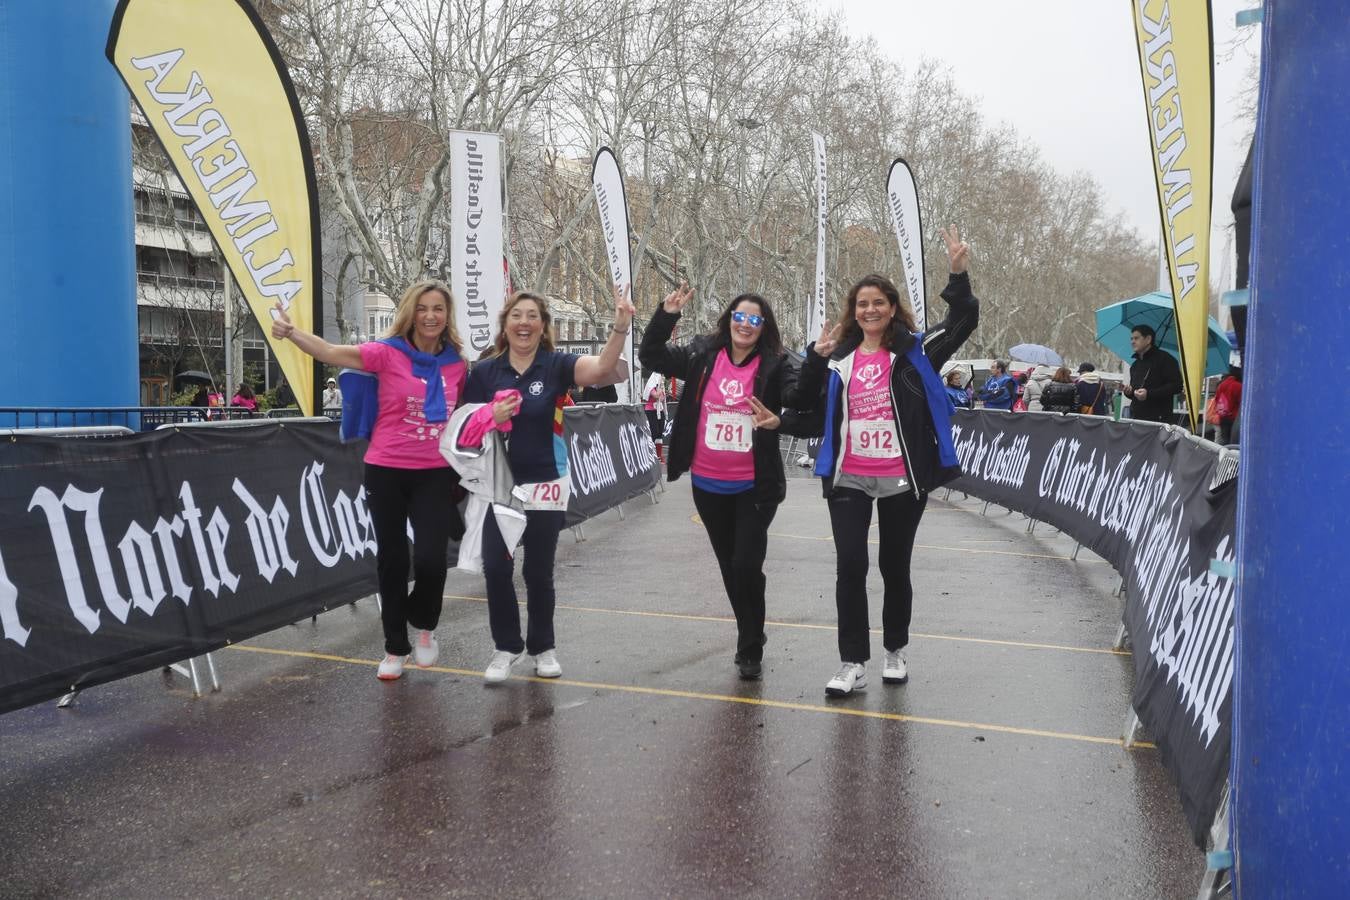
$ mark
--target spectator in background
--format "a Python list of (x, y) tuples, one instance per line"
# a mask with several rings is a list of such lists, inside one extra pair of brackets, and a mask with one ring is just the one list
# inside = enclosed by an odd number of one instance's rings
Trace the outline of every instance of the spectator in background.
[(1182, 391), (1182, 378), (1179, 363), (1175, 357), (1155, 345), (1155, 332), (1151, 326), (1141, 324), (1132, 329), (1131, 340), (1135, 361), (1131, 364), (1127, 383), (1122, 388), (1123, 393), (1131, 399), (1131, 418), (1147, 421), (1175, 423), (1173, 410), (1175, 396)]
[(236, 392), (229, 403), (232, 406), (245, 408), (256, 413), (258, 407), (258, 403), (253, 389), (246, 383), (241, 383), (238, 387)]
[(1061, 366), (1054, 373), (1050, 381), (1045, 386), (1040, 396), (1040, 403), (1043, 410), (1048, 412), (1063, 413), (1075, 412), (1077, 405), (1077, 391), (1068, 368)]
[[(644, 409), (653, 441), (658, 444), (662, 443), (665, 434), (664, 427), (666, 416), (666, 394), (663, 381), (659, 373), (653, 373), (644, 387)], [(658, 446), (658, 456), (662, 451)]]
[(327, 379), (326, 386), (322, 396), (322, 406), (323, 410), (340, 410), (342, 403), (342, 397), (335, 378), (331, 377)]
[(1024, 397), (1028, 381), (1029, 370), (1020, 372), (1014, 374), (1013, 377), (1016, 390), (1016, 398), (1012, 407), (1013, 411), (1025, 412), (1028, 408)]
[(1077, 398), (1077, 413), (1107, 416), (1112, 391), (1095, 370), (1095, 365), (1089, 362), (1085, 362), (1079, 365), (1079, 378), (1076, 386)]
[(188, 405), (194, 407), (207, 407), (209, 404), (207, 386), (201, 385), (197, 390)]
[(1218, 435), (1218, 443), (1225, 445), (1238, 443), (1238, 420), (1242, 388), (1242, 373), (1240, 367), (1230, 366), (1228, 374), (1222, 379), (1215, 392), (1216, 410), (1219, 418)]
[(965, 385), (965, 375), (960, 369), (953, 369), (945, 375), (944, 384), (947, 394), (956, 408), (973, 409), (973, 394)]
[(1007, 364), (1001, 360), (995, 360), (991, 366), (991, 374), (985, 383), (979, 394), (979, 398), (983, 403), (985, 408), (992, 409), (1011, 410), (1017, 398), (1017, 387), (1015, 381), (1007, 373)]
[(1028, 410), (1042, 410), (1042, 393), (1051, 380), (1053, 373), (1048, 367), (1037, 367), (1030, 375), (1023, 393), (1023, 397)]

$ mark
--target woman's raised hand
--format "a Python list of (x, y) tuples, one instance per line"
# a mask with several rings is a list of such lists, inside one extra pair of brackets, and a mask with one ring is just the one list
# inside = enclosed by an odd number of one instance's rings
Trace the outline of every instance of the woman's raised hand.
[(615, 285), (613, 292), (615, 306), (614, 331), (626, 333), (631, 329), (632, 321), (636, 311), (629, 295), (629, 285)]
[(284, 340), (290, 337), (295, 327), (286, 313), (282, 303), (278, 299), (273, 310), (272, 336), (279, 340)]
[(752, 409), (752, 423), (755, 428), (762, 428), (775, 431), (781, 423), (780, 417), (768, 409), (758, 398), (751, 396), (748, 401)]
[(955, 225), (950, 225), (945, 229), (939, 228), (939, 233), (946, 246), (946, 251), (949, 258), (950, 272), (954, 274), (964, 273), (967, 269), (969, 261), (970, 248), (968, 244), (961, 240), (958, 229)]
[(663, 309), (668, 313), (679, 313), (687, 302), (693, 297), (693, 290), (685, 283), (681, 283), (679, 287), (674, 290), (663, 299)]
[(814, 350), (817, 355), (827, 358), (837, 349), (843, 329), (842, 323), (831, 326), (830, 322), (825, 322), (822, 327), (821, 335), (814, 345)]

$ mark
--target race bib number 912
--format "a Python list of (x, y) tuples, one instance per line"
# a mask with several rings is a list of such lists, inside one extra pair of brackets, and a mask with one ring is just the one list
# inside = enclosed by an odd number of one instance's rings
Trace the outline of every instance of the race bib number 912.
[(852, 420), (849, 424), (852, 452), (859, 457), (878, 459), (889, 459), (899, 457), (901, 453), (894, 422), (888, 419), (879, 420)]

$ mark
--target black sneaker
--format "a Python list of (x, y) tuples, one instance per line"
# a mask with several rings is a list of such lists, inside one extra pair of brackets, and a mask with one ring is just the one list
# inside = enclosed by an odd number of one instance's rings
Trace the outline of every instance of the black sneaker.
[(735, 659), (735, 661), (741, 680), (756, 680), (760, 678), (762, 673), (762, 661), (745, 659), (738, 655)]

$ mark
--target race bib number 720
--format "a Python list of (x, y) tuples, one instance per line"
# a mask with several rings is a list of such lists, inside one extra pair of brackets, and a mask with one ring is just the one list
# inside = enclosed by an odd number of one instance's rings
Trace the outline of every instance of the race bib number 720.
[(523, 500), (525, 510), (566, 511), (570, 495), (570, 480), (567, 475), (551, 481), (517, 485), (512, 491)]

